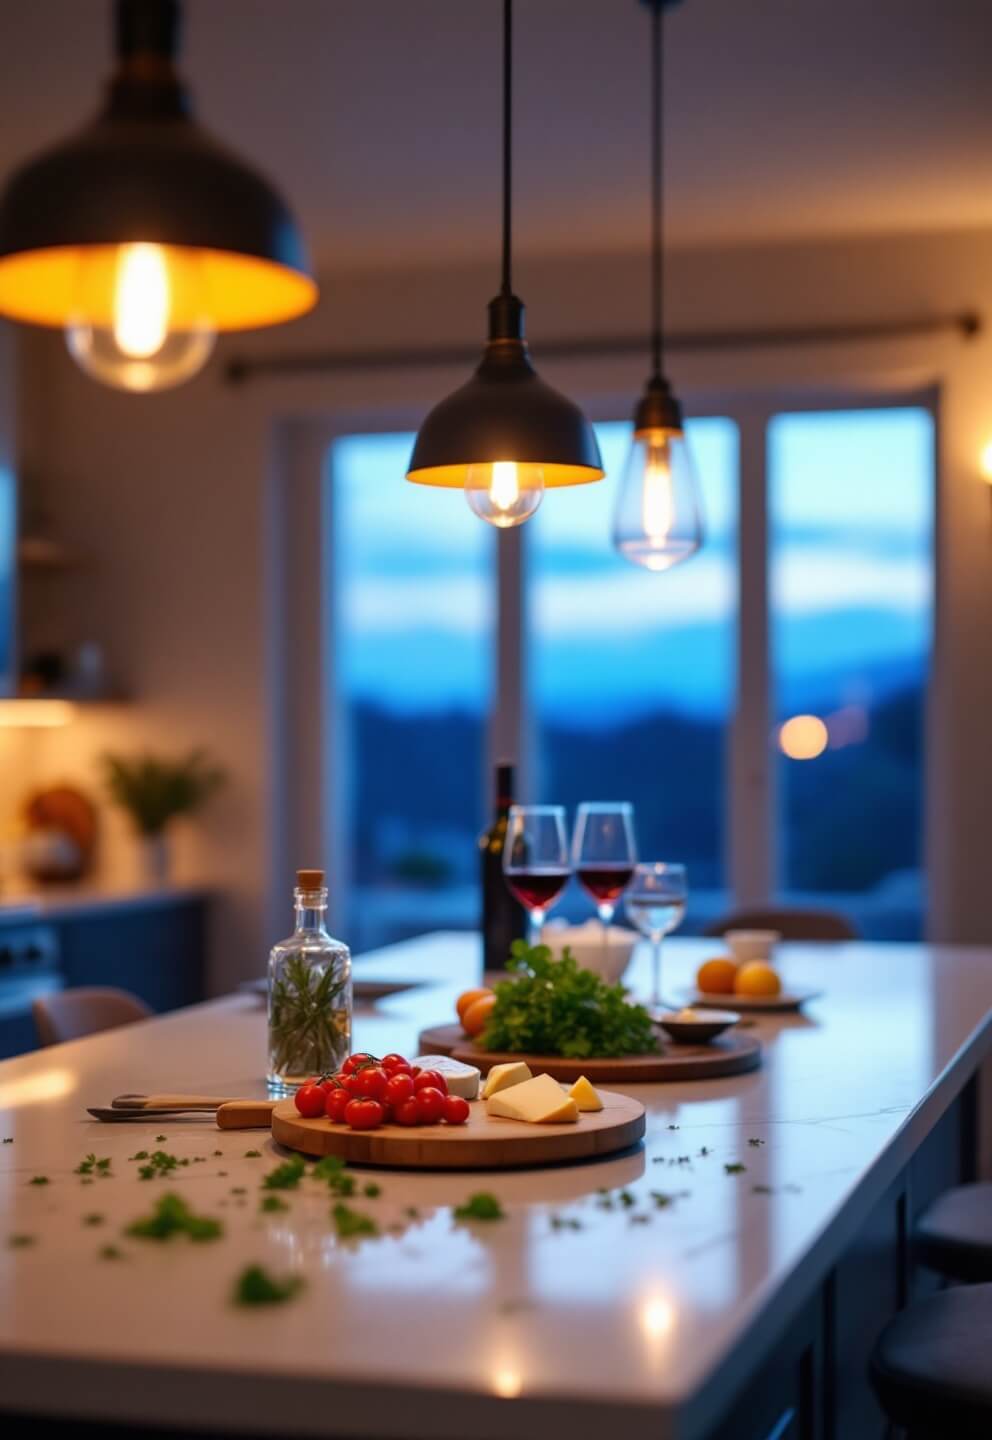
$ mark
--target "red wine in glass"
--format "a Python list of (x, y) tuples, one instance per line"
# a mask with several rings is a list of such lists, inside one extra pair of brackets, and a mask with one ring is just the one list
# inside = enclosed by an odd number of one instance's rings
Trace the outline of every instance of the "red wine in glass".
[(529, 910), (546, 911), (560, 895), (568, 881), (570, 872), (566, 869), (535, 869), (506, 872), (505, 877), (507, 885), (519, 901)]
[(602, 863), (594, 865), (580, 865), (575, 873), (583, 887), (597, 905), (605, 904), (614, 905), (630, 882), (634, 872), (634, 865), (625, 863), (609, 864)]

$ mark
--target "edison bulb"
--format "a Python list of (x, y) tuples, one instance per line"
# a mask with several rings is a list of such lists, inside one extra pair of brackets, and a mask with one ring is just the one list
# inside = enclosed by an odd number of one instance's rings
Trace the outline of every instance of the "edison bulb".
[(532, 463), (502, 462), (469, 465), (465, 485), (466, 500), (473, 512), (498, 528), (510, 528), (521, 524), (534, 514), (540, 505), (544, 494), (543, 468)]
[(80, 263), (74, 317), (65, 330), (69, 351), (83, 370), (105, 384), (130, 391), (144, 392), (173, 387), (192, 377), (205, 364), (213, 348), (215, 332), (203, 319), (208, 310), (205, 266), (195, 253), (149, 243), (135, 243), (109, 247), (94, 247)]
[(664, 571), (690, 557), (702, 545), (703, 531), (699, 489), (691, 456), (683, 432), (669, 429), (636, 431), (621, 483), (614, 520), (614, 544), (623, 557), (653, 572)]

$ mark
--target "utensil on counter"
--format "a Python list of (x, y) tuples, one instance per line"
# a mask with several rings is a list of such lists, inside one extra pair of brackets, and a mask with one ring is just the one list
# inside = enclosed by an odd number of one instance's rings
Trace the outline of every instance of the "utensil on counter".
[[(191, 1114), (212, 1114), (219, 1129), (269, 1128), (276, 1101), (253, 1099), (214, 1099), (211, 1103), (183, 1103), (162, 1106), (138, 1105), (120, 1105), (117, 1100), (108, 1107), (88, 1107), (87, 1113), (95, 1119), (108, 1123), (131, 1122)], [(206, 1097), (186, 1097), (196, 1102), (203, 1102)], [(166, 1097), (181, 1103), (184, 1096)], [(134, 1097), (118, 1097), (119, 1100)], [(137, 1097), (151, 1099), (160, 1097)]]
[(111, 1103), (114, 1109), (127, 1110), (214, 1110), (236, 1097), (222, 1096), (223, 1097), (168, 1093), (157, 1094), (123, 1094), (114, 1098)]

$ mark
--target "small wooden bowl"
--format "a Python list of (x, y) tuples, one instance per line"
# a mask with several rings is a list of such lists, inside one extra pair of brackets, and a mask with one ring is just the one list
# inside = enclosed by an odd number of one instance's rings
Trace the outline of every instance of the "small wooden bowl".
[(733, 1011), (713, 1010), (694, 1019), (680, 1019), (677, 1012), (656, 1017), (656, 1022), (676, 1044), (698, 1044), (710, 1041), (739, 1023), (741, 1016)]

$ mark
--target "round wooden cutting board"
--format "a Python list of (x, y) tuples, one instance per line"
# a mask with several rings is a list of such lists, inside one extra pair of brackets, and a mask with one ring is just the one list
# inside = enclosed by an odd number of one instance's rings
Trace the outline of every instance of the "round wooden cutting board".
[(542, 1165), (606, 1155), (632, 1146), (645, 1135), (645, 1108), (633, 1098), (602, 1090), (603, 1111), (581, 1113), (577, 1123), (533, 1124), (488, 1115), (483, 1101), (471, 1103), (469, 1120), (462, 1126), (437, 1125), (407, 1128), (390, 1124), (373, 1131), (355, 1131), (325, 1119), (302, 1119), (292, 1099), (277, 1103), (272, 1114), (272, 1136), (280, 1144), (313, 1156), (336, 1155), (349, 1162), (406, 1168), (481, 1169)]
[(650, 1083), (717, 1078), (757, 1069), (761, 1062), (761, 1043), (755, 1036), (741, 1030), (732, 1030), (704, 1045), (680, 1045), (665, 1041), (659, 1053), (615, 1058), (576, 1060), (553, 1056), (501, 1053), (483, 1050), (466, 1036), (460, 1025), (456, 1023), (427, 1029), (419, 1036), (419, 1053), (445, 1055), (477, 1067), (484, 1075), (496, 1064), (523, 1060), (534, 1074), (546, 1073), (559, 1080), (572, 1081), (584, 1074), (591, 1082)]

